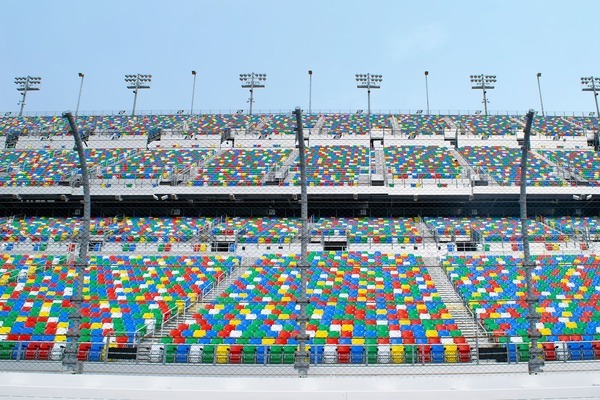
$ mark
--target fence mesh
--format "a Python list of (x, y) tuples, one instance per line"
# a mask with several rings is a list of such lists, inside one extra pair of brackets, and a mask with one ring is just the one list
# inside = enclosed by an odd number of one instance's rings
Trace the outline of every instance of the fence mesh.
[[(1, 240), (0, 279), (0, 371), (64, 371), (68, 343), (76, 340), (77, 372), (226, 375), (291, 375), (302, 362), (309, 363), (309, 374), (398, 374), (526, 372), (530, 355), (524, 261), (517, 199), (520, 155), (518, 135), (521, 117), (429, 116), (373, 117), (370, 137), (359, 123), (355, 134), (339, 133), (361, 120), (354, 116), (305, 116), (308, 128), (306, 161), (309, 196), (307, 292), (308, 358), (298, 354), (301, 240), (299, 153), (292, 132), (291, 116), (181, 116), (83, 117), (79, 119), (91, 183), (92, 209), (82, 288), (76, 287), (82, 232), (82, 180), (73, 138), (58, 117), (2, 118), (5, 142), (0, 169)], [(537, 313), (541, 316), (537, 325), (546, 366), (550, 369), (597, 369), (600, 352), (600, 306), (598, 302), (598, 212), (595, 200), (597, 154), (587, 147), (586, 122), (573, 117), (549, 117), (533, 126), (539, 130), (531, 151), (529, 223)], [(72, 331), (73, 290), (82, 292), (80, 329)], [(553, 133), (559, 121), (572, 128), (566, 136)], [(504, 136), (496, 134), (504, 125), (511, 133)], [(13, 126), (28, 126), (15, 136)]]

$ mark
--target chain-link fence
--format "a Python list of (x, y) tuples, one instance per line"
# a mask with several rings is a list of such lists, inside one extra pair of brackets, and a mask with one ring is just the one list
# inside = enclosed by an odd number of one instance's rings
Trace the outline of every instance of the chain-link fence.
[[(519, 137), (496, 135), (502, 126), (523, 125), (520, 116), (372, 116), (370, 138), (359, 128), (355, 135), (344, 132), (365, 116), (305, 116), (308, 201), (308, 220), (301, 219), (299, 153), (290, 116), (172, 116), (82, 116), (79, 121), (89, 173), (92, 202), (88, 244), (83, 244), (82, 178), (72, 137), (59, 118), (3, 118), (3, 125), (26, 124), (30, 130), (11, 136), (12, 127), (5, 127), (6, 141), (0, 168), (1, 243), (0, 278), (0, 370), (15, 370), (123, 373), (225, 375), (299, 374), (298, 366), (307, 362), (310, 374), (407, 374), (528, 372), (532, 334), (538, 334), (546, 369), (596, 370), (600, 353), (600, 307), (598, 303), (598, 215), (594, 166), (598, 157), (587, 147), (587, 137), (578, 118), (549, 117), (533, 126), (539, 130), (532, 144), (528, 227), (537, 318), (535, 333), (528, 330), (528, 303), (518, 199)], [(572, 135), (559, 142), (552, 131), (572, 126)], [(303, 280), (306, 284), (306, 316), (299, 311)], [(306, 332), (308, 354), (299, 350)], [(82, 296), (80, 307), (72, 300), (77, 292)], [(307, 247), (302, 260), (302, 239)]]

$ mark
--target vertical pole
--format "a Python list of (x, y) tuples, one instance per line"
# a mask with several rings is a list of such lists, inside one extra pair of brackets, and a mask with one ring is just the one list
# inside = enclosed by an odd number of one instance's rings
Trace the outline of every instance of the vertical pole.
[(530, 355), (530, 359), (528, 365), (529, 374), (536, 374), (542, 371), (541, 367), (545, 364), (542, 357), (542, 351), (537, 347), (539, 338), (542, 336), (537, 329), (536, 324), (540, 317), (536, 310), (536, 306), (539, 301), (538, 297), (533, 293), (533, 281), (532, 276), (535, 265), (532, 261), (530, 252), (528, 232), (527, 203), (527, 196), (526, 192), (527, 180), (527, 162), (528, 152), (530, 148), (530, 134), (534, 113), (531, 109), (526, 116), (526, 125), (524, 129), (524, 137), (522, 149), (520, 185), (520, 197), (519, 201), (520, 205), (521, 232), (523, 244), (523, 264), (526, 275), (526, 301), (528, 305), (527, 317), (528, 323), (528, 336), (531, 342)]
[(308, 205), (306, 180), (305, 147), (302, 123), (302, 113), (300, 107), (296, 107), (294, 114), (296, 118), (297, 139), (298, 143), (301, 179), (301, 219), (302, 223), (301, 244), (301, 250), (299, 267), (300, 271), (300, 294), (297, 302), (300, 307), (299, 314), (297, 318), (299, 325), (300, 333), (297, 337), (299, 344), (299, 350), (296, 357), (294, 366), (298, 371), (301, 377), (306, 377), (308, 372), (309, 364), (309, 355), (305, 348), (309, 339), (306, 329), (309, 320), (306, 309), (309, 302), (307, 295), (307, 272), (309, 267), (307, 263), (308, 233)]
[(309, 75), (309, 107), (308, 105), (309, 113), (309, 118), (312, 112), (312, 70), (310, 70), (308, 71)]
[(73, 308), (69, 317), (69, 326), (67, 334), (67, 345), (63, 361), (63, 365), (72, 373), (76, 374), (82, 372), (82, 364), (77, 359), (78, 342), (80, 338), (81, 310), (83, 299), (82, 291), (83, 287), (85, 270), (88, 264), (87, 257), (87, 253), (89, 244), (90, 220), (90, 210), (91, 206), (90, 193), (90, 185), (88, 171), (82, 141), (77, 128), (75, 120), (70, 112), (66, 112), (62, 116), (67, 119), (74, 137), (79, 158), (82, 180), (84, 199), (83, 204), (84, 212), (78, 240), (79, 250), (77, 259), (75, 263), (76, 274), (71, 301)]
[(252, 82), (251, 85), (250, 91), (250, 95), (249, 104), (250, 102), (249, 109), (249, 115), (252, 115), (252, 111), (253, 97), (253, 90), (254, 82)]
[(139, 73), (136, 77), (136, 80), (134, 92), (134, 100), (132, 113), (132, 117), (135, 116), (136, 106), (137, 99), (140, 81)]
[(484, 108), (484, 112), (487, 117), (488, 112), (487, 107), (486, 88), (485, 76), (483, 73), (481, 76), (482, 84), (483, 98)]
[(368, 103), (368, 107), (367, 124), (367, 128), (369, 136), (369, 139), (371, 136), (371, 123), (370, 119), (371, 113), (371, 103), (370, 99), (371, 87), (371, 79), (369, 74), (367, 77), (367, 83)]
[(23, 113), (26, 99), (26, 95), (29, 87), (29, 78), (27, 78), (24, 89), (23, 88), (22, 94), (23, 98), (22, 98), (20, 110), (19, 115), (19, 117), (21, 117)]
[(592, 87), (595, 101), (596, 111), (596, 117), (597, 119), (600, 118), (600, 111), (598, 103), (598, 94), (597, 89), (595, 83), (595, 79), (597, 78), (592, 78)]
[(425, 71), (425, 77), (426, 95), (426, 99), (427, 115), (431, 114), (430, 113), (429, 99), (428, 90), (428, 76), (429, 72), (427, 71)]
[(191, 103), (190, 111), (190, 115), (192, 115), (193, 114), (194, 104), (195, 91), (196, 83), (196, 71), (192, 71), (193, 79), (193, 87)]
[(479, 329), (477, 318), (477, 314), (475, 311), (473, 314), (475, 326), (475, 335), (476, 333), (475, 340), (475, 345), (476, 359), (476, 363), (479, 364)]
[(541, 73), (537, 73), (538, 92), (539, 92), (540, 101), (542, 116), (545, 116), (542, 97), (541, 86), (540, 81)]
[(84, 75), (83, 73), (79, 73), (79, 75), (81, 78), (80, 86), (77, 104), (75, 114), (75, 119), (77, 119), (80, 103), (82, 92), (83, 85), (84, 81)]

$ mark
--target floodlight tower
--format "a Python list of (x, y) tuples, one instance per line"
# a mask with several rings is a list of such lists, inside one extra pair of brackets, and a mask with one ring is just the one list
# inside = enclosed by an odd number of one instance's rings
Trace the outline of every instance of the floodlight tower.
[(494, 83), (496, 83), (496, 75), (489, 75), (481, 74), (479, 75), (471, 75), (470, 77), (472, 85), (472, 89), (481, 89), (483, 93), (484, 112), (486, 116), (488, 114), (487, 105), (488, 101), (486, 95), (488, 89), (495, 89)]
[(35, 91), (40, 90), (38, 86), (41, 84), (41, 77), (35, 77), (28, 76), (24, 77), (16, 77), (14, 81), (17, 86), (17, 90), (22, 93), (22, 99), (19, 103), (21, 106), (19, 116), (22, 116), (26, 100), (26, 95), (28, 91)]
[(594, 95), (596, 110), (596, 116), (600, 119), (600, 112), (598, 102), (598, 93), (600, 90), (600, 78), (591, 76), (592, 77), (582, 77), (581, 80), (582, 87), (582, 91), (592, 91)]
[(252, 108), (254, 100), (253, 99), (253, 93), (255, 88), (265, 88), (266, 74), (262, 73), (253, 73), (255, 72), (247, 74), (240, 74), (240, 81), (242, 82), (241, 87), (249, 89), (250, 93), (249, 104), (249, 115), (252, 115)]
[(368, 106), (367, 129), (370, 137), (371, 131), (371, 123), (370, 119), (371, 115), (371, 104), (370, 99), (371, 89), (380, 89), (380, 84), (382, 81), (382, 75), (374, 74), (366, 73), (368, 74), (356, 74), (355, 76), (357, 83), (357, 88), (367, 89), (368, 99)]
[(125, 80), (128, 89), (133, 89), (134, 95), (134, 100), (132, 112), (131, 116), (135, 116), (135, 114), (137, 99), (139, 89), (149, 89), (152, 75), (142, 74), (137, 74), (133, 75), (125, 75)]
[[(596, 108), (596, 119), (598, 122), (598, 118), (600, 118), (600, 111), (598, 103), (598, 92), (600, 89), (600, 78), (591, 76), (589, 77), (581, 77), (582, 91), (592, 91), (594, 95), (595, 104)], [(600, 147), (600, 141), (599, 137), (598, 126), (593, 130), (594, 134), (594, 148), (597, 152)]]

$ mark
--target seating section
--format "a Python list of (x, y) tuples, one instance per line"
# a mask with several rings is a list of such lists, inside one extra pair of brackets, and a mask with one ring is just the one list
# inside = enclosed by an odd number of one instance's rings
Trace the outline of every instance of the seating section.
[[(592, 255), (534, 255), (535, 268), (533, 280), (536, 294), (541, 297), (536, 311), (542, 315), (537, 327), (542, 336), (542, 341), (588, 341), (600, 339), (600, 307), (598, 303), (598, 292), (592, 288), (599, 287), (598, 267), (600, 263), (600, 256)], [(522, 258), (517, 256), (485, 254), (483, 255), (453, 255), (442, 258), (442, 264), (461, 296), (489, 331), (493, 332), (499, 341), (527, 342), (527, 311), (525, 275)]]
[(265, 184), (264, 180), (268, 172), (282, 165), (285, 161), (292, 153), (292, 149), (277, 149), (273, 148), (266, 151), (262, 149), (229, 149), (222, 151), (209, 160), (200, 167), (195, 178), (189, 182), (190, 186), (259, 186)]
[(20, 133), (29, 135), (34, 134), (38, 135), (40, 134), (45, 135), (49, 132), (59, 132), (63, 134), (68, 131), (68, 124), (65, 118), (57, 116), (36, 116), (34, 117), (24, 116), (22, 117), (0, 117), (0, 134), (5, 135), (9, 132), (16, 131)]
[(461, 173), (461, 168), (458, 162), (447, 149), (435, 146), (391, 146), (384, 149), (385, 160), (389, 174), (401, 179), (452, 179), (459, 178)]
[[(217, 135), (226, 127), (242, 132), (249, 130), (254, 130), (263, 134), (292, 134), (295, 123), (291, 114), (256, 114), (251, 116), (243, 114), (213, 114), (191, 115), (181, 113), (169, 115), (144, 115), (132, 116), (123, 114), (113, 115), (79, 115), (78, 120), (79, 127), (88, 130), (94, 135), (107, 135), (115, 133), (122, 135), (146, 135), (151, 129), (159, 127), (168, 132), (176, 132), (205, 135)], [(500, 136), (513, 135), (524, 126), (524, 115), (451, 115), (447, 116), (415, 114), (371, 114), (371, 129), (391, 129), (390, 117), (396, 118), (402, 134), (409, 135), (442, 135), (445, 128), (450, 127), (443, 118), (451, 120), (456, 125), (464, 126), (469, 132), (483, 136)], [(65, 119), (59, 116), (49, 116), (23, 117), (5, 116), (0, 118), (0, 135), (15, 131), (29, 135), (65, 135), (69, 130)], [(558, 137), (583, 135), (582, 127), (589, 129), (597, 124), (593, 117), (553, 116), (535, 116), (532, 133), (536, 135)], [(324, 130), (333, 135), (361, 135), (367, 133), (366, 113), (357, 114), (314, 114), (309, 117), (304, 115), (305, 127), (314, 127), (320, 116), (324, 116)]]
[[(532, 133), (542, 136), (549, 136), (559, 138), (565, 136), (579, 136), (583, 134), (576, 126), (563, 117), (553, 116), (535, 116), (533, 120), (532, 129)], [(526, 121), (522, 118), (523, 123)]]
[(557, 218), (545, 218), (544, 221), (547, 225), (563, 233), (563, 234), (571, 236), (582, 235), (584, 239), (595, 241), (600, 241), (600, 217), (559, 217)]
[(493, 136), (503, 136), (516, 135), (517, 131), (522, 130), (524, 125), (519, 124), (515, 118), (507, 115), (454, 115), (449, 117), (460, 130), (464, 129), (465, 133), (475, 134), (475, 135), (484, 137)]
[[(2, 159), (0, 163), (0, 171), (5, 172), (0, 178), (0, 186), (55, 186), (62, 182), (70, 182), (76, 173), (80, 173), (79, 167), (79, 159), (75, 150), (50, 150), (42, 149), (40, 150), (3, 150)], [(121, 158), (132, 154), (133, 150), (111, 149), (84, 149), (89, 169), (102, 165), (107, 165), (117, 162)]]
[(588, 186), (600, 186), (600, 156), (592, 150), (539, 150), (539, 152), (564, 170), (566, 174), (570, 174), (574, 180), (583, 181), (587, 181)]
[[(372, 252), (329, 251), (309, 253), (308, 292), (310, 297), (308, 330), (313, 345), (417, 344), (440, 343), (451, 344), (464, 342), (464, 338), (447, 308), (441, 300), (429, 275), (422, 265), (422, 259), (413, 255)], [(296, 300), (299, 286), (298, 254), (265, 254), (218, 298), (171, 332), (174, 343), (275, 345), (296, 344), (295, 336), (298, 332)]]
[(298, 218), (227, 218), (213, 225), (211, 232), (214, 237), (220, 241), (237, 241), (237, 243), (257, 243), (261, 244), (276, 243), (290, 243), (298, 236), (301, 229), (301, 220)]
[(444, 116), (434, 115), (401, 114), (396, 116), (400, 129), (400, 133), (408, 136), (425, 135), (444, 135), (444, 131), (448, 126), (443, 117)]
[[(89, 262), (89, 267), (84, 278), (81, 332), (81, 342), (102, 342), (107, 338), (118, 343), (131, 343), (162, 325), (165, 321), (208, 292), (216, 282), (222, 280), (240, 261), (239, 257), (210, 255), (194, 256), (91, 255)], [(67, 257), (39, 254), (31, 256), (6, 254), (2, 258), (2, 283), (0, 287), (0, 321), (0, 340), (41, 341), (66, 342), (70, 301), (76, 275), (73, 263), (67, 261)]]
[(585, 116), (587, 117), (581, 116), (565, 116), (564, 119), (573, 125), (576, 128), (574, 128), (578, 134), (585, 134), (585, 130), (590, 132), (597, 128), (597, 117)]
[(386, 243), (390, 244), (395, 243), (400, 244), (421, 243), (423, 239), (423, 235), (420, 231), (415, 220), (410, 218), (320, 218), (315, 223), (311, 231), (311, 240), (318, 241), (323, 240), (327, 241), (337, 238), (344, 238), (350, 243)]
[[(295, 119), (291, 113), (289, 114), (269, 114), (264, 116), (259, 126), (260, 127), (259, 131), (261, 134), (272, 135), (280, 135), (295, 134), (294, 130), (296, 126)], [(307, 123), (303, 120), (303, 127)]]
[[(369, 174), (370, 163), (369, 162), (369, 149), (361, 146), (317, 146), (309, 148), (306, 159), (307, 181), (308, 186), (357, 186), (361, 174)], [(297, 164), (293, 170), (292, 180), (294, 185), (300, 185), (300, 169)]]
[[(480, 238), (485, 242), (503, 242), (514, 243), (522, 241), (521, 228), (521, 223), (519, 219), (513, 218), (459, 218), (442, 217), (438, 218), (425, 218), (425, 222), (428, 228), (437, 234), (438, 237), (448, 238), (454, 236), (471, 238), (475, 235), (474, 239)], [(535, 242), (563, 242), (568, 240), (567, 235), (539, 221), (530, 220), (528, 223), (528, 232), (529, 240)]]
[[(506, 186), (518, 186), (520, 183), (520, 170), (521, 150), (518, 148), (509, 148), (497, 146), (475, 147), (467, 146), (459, 149), (459, 151), (469, 164), (475, 168), (478, 173), (484, 175), (489, 175), (496, 184)], [(570, 184), (567, 181), (562, 179), (558, 174), (557, 168), (549, 164), (541, 158), (536, 157), (535, 153), (530, 152), (528, 159), (528, 167), (529, 175), (527, 180), (527, 184), (533, 186), (566, 186)]]
[(120, 162), (104, 166), (99, 166), (96, 171), (96, 177), (104, 180), (125, 179), (150, 179), (156, 181), (171, 179), (174, 172), (181, 173), (199, 165), (207, 158), (212, 155), (212, 150), (188, 149), (154, 149), (152, 150), (142, 150), (126, 158), (122, 158)]

